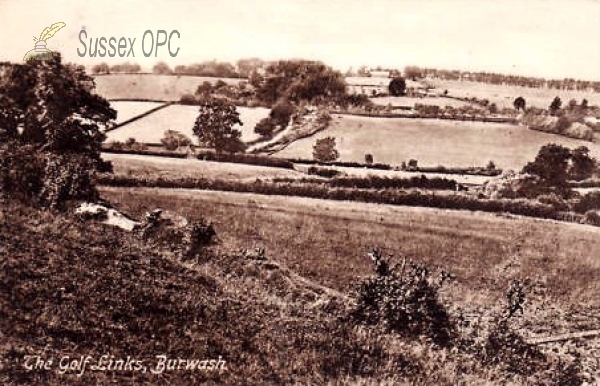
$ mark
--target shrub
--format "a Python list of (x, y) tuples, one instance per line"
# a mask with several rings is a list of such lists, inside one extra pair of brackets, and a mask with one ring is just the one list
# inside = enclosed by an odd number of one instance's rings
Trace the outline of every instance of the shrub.
[(285, 100), (281, 100), (273, 107), (269, 115), (269, 116), (273, 121), (273, 123), (283, 128), (287, 127), (293, 114), (297, 111), (293, 104)]
[(172, 251), (182, 257), (187, 258), (196, 256), (215, 241), (216, 233), (211, 223), (202, 218), (190, 224), (184, 219), (179, 216), (175, 217), (171, 216), (163, 216), (162, 211), (147, 213), (145, 225), (140, 229), (142, 238), (157, 248)]
[(339, 153), (336, 148), (336, 142), (334, 137), (325, 137), (327, 138), (317, 139), (315, 144), (313, 147), (313, 156), (316, 161), (324, 162), (328, 162), (335, 161), (339, 157)]
[(179, 103), (183, 105), (194, 105), (198, 104), (198, 100), (197, 99), (194, 95), (190, 94), (183, 94), (180, 99)]
[(482, 362), (486, 365), (502, 365), (506, 366), (509, 372), (525, 375), (531, 375), (539, 370), (539, 364), (545, 360), (545, 356), (535, 346), (528, 343), (518, 334), (510, 329), (507, 318), (500, 318), (491, 322), (493, 326), (490, 331), (483, 348)]
[(424, 266), (405, 259), (399, 272), (389, 268), (388, 262), (383, 259), (380, 252), (374, 251), (370, 255), (374, 263), (376, 275), (366, 280), (360, 285), (356, 307), (351, 313), (354, 320), (359, 323), (374, 324), (381, 324), (389, 330), (412, 337), (426, 336), (438, 344), (445, 346), (449, 344), (455, 332), (455, 328), (445, 308), (438, 299), (438, 291), (439, 287), (432, 283), (429, 269)]
[(538, 201), (544, 204), (550, 205), (557, 211), (567, 211), (570, 209), (568, 204), (563, 197), (555, 193), (551, 193), (538, 196)]
[(10, 141), (0, 145), (0, 193), (6, 194), (25, 202), (35, 199), (39, 194), (43, 185), (44, 160), (34, 145), (22, 145), (14, 141)]
[(276, 128), (276, 124), (274, 120), (270, 117), (267, 117), (262, 119), (255, 125), (254, 132), (264, 137), (271, 138)]
[(43, 178), (43, 184), (40, 194), (40, 199), (43, 204), (51, 208), (57, 208), (68, 199), (96, 200), (99, 196), (95, 186), (92, 173), (96, 168), (96, 163), (87, 157), (82, 155), (69, 155), (45, 153), (45, 164)]
[(333, 169), (325, 168), (320, 168), (312, 166), (308, 168), (308, 174), (312, 175), (316, 175), (327, 178), (332, 178), (337, 176), (341, 174), (341, 172), (337, 170)]
[(174, 130), (167, 130), (164, 132), (164, 136), (161, 140), (161, 142), (167, 150), (173, 151), (179, 149), (177, 148), (183, 147), (190, 146), (192, 143), (191, 139), (179, 132)]
[(574, 204), (574, 210), (579, 213), (585, 213), (591, 210), (595, 210), (600, 209), (600, 191), (596, 191), (585, 194), (579, 201)]
[(583, 220), (584, 223), (587, 224), (595, 226), (600, 226), (600, 214), (598, 214), (598, 211), (594, 210), (590, 210), (585, 213)]
[(36, 202), (44, 206), (55, 209), (60, 207), (66, 200), (75, 199), (81, 199), (92, 200), (97, 198), (97, 192), (94, 187), (93, 174), (98, 162), (80, 154), (57, 154), (49, 152), (41, 152), (31, 145), (19, 145), (9, 142), (0, 147), (0, 191), (25, 202)]

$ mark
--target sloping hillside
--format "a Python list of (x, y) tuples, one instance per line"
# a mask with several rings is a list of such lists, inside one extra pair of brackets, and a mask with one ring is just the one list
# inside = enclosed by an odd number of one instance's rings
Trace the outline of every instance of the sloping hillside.
[(116, 99), (135, 99), (159, 101), (179, 101), (182, 95), (195, 93), (199, 85), (206, 81), (215, 84), (219, 79), (229, 84), (237, 84), (245, 79), (219, 78), (190, 76), (170, 75), (144, 74), (110, 74), (108, 75), (96, 75), (94, 79), (96, 83), (96, 93), (109, 100)]

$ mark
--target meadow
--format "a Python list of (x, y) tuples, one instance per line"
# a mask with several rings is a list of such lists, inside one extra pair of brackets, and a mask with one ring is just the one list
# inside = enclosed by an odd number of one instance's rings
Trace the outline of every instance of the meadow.
[(254, 181), (258, 179), (287, 178), (296, 178), (305, 177), (306, 174), (289, 169), (266, 167), (251, 165), (204, 161), (193, 159), (180, 159), (164, 157), (138, 155), (103, 153), (102, 158), (113, 163), (114, 173), (140, 177), (149, 176), (158, 177), (163, 176), (173, 178), (200, 178), (229, 180)]
[(133, 216), (141, 216), (144, 212), (158, 207), (192, 217), (199, 216), (213, 219), (221, 241), (220, 248), (230, 252), (246, 248), (265, 248), (268, 256), (297, 273), (321, 285), (343, 292), (351, 291), (360, 279), (370, 274), (373, 265), (365, 254), (375, 247), (381, 247), (394, 258), (395, 264), (405, 257), (447, 270), (456, 276), (455, 282), (443, 294), (447, 300), (460, 305), (467, 312), (482, 312), (501, 301), (508, 284), (513, 278), (530, 278), (532, 286), (521, 327), (527, 336), (564, 333), (584, 326), (584, 321), (574, 322), (575, 318), (587, 313), (587, 328), (600, 321), (598, 292), (600, 288), (596, 279), (600, 273), (600, 228), (553, 221), (466, 211), (452, 211), (428, 208), (416, 208), (301, 198), (177, 189), (118, 188), (101, 187), (102, 195)]
[[(129, 138), (135, 138), (138, 142), (147, 143), (159, 143), (163, 137), (166, 130), (176, 130), (187, 136), (197, 144), (197, 139), (193, 134), (193, 127), (198, 114), (198, 107), (186, 105), (172, 105), (155, 112), (139, 120), (135, 121), (108, 133), (107, 137), (107, 141), (119, 141), (124, 142)], [(267, 117), (269, 113), (269, 109), (259, 107), (257, 108), (238, 107), (237, 110), (240, 114), (240, 118), (243, 123), (242, 127), (238, 125), (234, 127), (242, 132), (242, 140), (247, 142), (255, 140), (260, 137), (254, 131), (255, 124), (263, 118)], [(137, 106), (139, 102), (118, 102), (116, 105), (116, 110), (123, 109), (128, 113), (130, 109), (127, 103), (134, 103), (133, 106)]]
[(554, 97), (559, 96), (565, 106), (571, 99), (575, 99), (579, 103), (584, 99), (588, 100), (590, 106), (595, 105), (600, 105), (600, 93), (570, 90), (561, 90), (542, 88), (538, 89), (534, 88), (515, 86), (496, 85), (477, 82), (434, 79), (427, 78), (424, 82), (436, 88), (438, 93), (448, 89), (449, 95), (460, 97), (475, 97), (479, 99), (486, 99), (495, 104), (500, 108), (513, 108), (514, 99), (521, 96), (526, 100), (527, 106), (530, 106), (547, 109)]
[(381, 97), (369, 98), (374, 104), (386, 106), (390, 105), (393, 107), (409, 107), (413, 108), (415, 104), (432, 105), (436, 105), (442, 108), (449, 106), (456, 108), (472, 105), (468, 102), (465, 102), (450, 98), (440, 97), (425, 97), (421, 98), (417, 97), (404, 97), (384, 96), (386, 97)]
[(114, 121), (118, 124), (135, 117), (140, 115), (150, 110), (164, 104), (160, 102), (147, 102), (125, 101), (111, 101), (110, 103), (111, 107), (117, 111), (117, 119)]
[(415, 158), (420, 166), (434, 166), (458, 167), (485, 166), (489, 161), (493, 161), (498, 168), (520, 170), (526, 163), (533, 160), (541, 147), (546, 144), (553, 142), (572, 148), (580, 146), (587, 146), (595, 157), (600, 157), (600, 146), (594, 143), (530, 130), (521, 126), (491, 123), (454, 121), (431, 119), (376, 118), (342, 115), (335, 115), (328, 128), (312, 137), (296, 141), (275, 155), (286, 158), (311, 158), (315, 139), (331, 136), (335, 138), (341, 161), (363, 162), (365, 153), (373, 154), (375, 162), (397, 165)]
[(238, 84), (246, 79), (203, 77), (176, 75), (138, 74), (111, 74), (109, 75), (96, 75), (94, 78), (96, 84), (96, 88), (95, 92), (109, 100), (114, 99), (135, 99), (165, 101), (179, 101), (182, 95), (195, 93), (199, 85), (206, 81), (214, 84), (220, 80), (230, 84)]

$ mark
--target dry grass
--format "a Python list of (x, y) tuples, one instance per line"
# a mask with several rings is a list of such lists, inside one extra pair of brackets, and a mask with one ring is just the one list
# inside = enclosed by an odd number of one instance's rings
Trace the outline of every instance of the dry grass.
[[(198, 114), (198, 107), (185, 105), (171, 105), (137, 121), (128, 124), (108, 134), (108, 141), (114, 140), (123, 142), (132, 137), (139, 142), (148, 143), (159, 143), (163, 137), (166, 130), (175, 130), (184, 134), (197, 143), (197, 139), (193, 134), (193, 127)], [(254, 131), (254, 127), (259, 120), (268, 116), (269, 110), (265, 108), (255, 108), (237, 107), (237, 110), (240, 114), (240, 119), (244, 122), (242, 126), (236, 125), (235, 128), (242, 131), (242, 141), (252, 141), (259, 137)], [(132, 102), (120, 102), (123, 104)]]
[(117, 117), (116, 122), (120, 123), (144, 113), (150, 110), (163, 104), (159, 102), (140, 102), (126, 101), (128, 102), (120, 101), (111, 101), (110, 103), (111, 107), (117, 111)]
[(463, 211), (449, 211), (426, 208), (415, 208), (285, 197), (277, 197), (218, 192), (179, 190), (102, 188), (103, 194), (136, 215), (159, 206), (184, 213), (197, 213), (215, 219), (217, 230), (225, 245), (234, 249), (244, 247), (264, 247), (273, 258), (286, 264), (299, 273), (327, 286), (348, 291), (360, 276), (370, 274), (371, 265), (365, 254), (373, 246), (385, 246), (393, 255), (410, 257), (434, 265), (443, 267), (456, 274), (460, 290), (456, 295), (483, 306), (490, 298), (499, 298), (510, 278), (528, 276), (543, 284), (549, 292), (548, 296), (566, 307), (582, 303), (599, 306), (596, 294), (600, 288), (595, 278), (600, 274), (600, 232), (598, 228), (550, 221)]
[(257, 179), (288, 178), (298, 178), (305, 177), (305, 174), (294, 170), (250, 165), (218, 162), (202, 161), (194, 159), (183, 159), (138, 155), (103, 153), (103, 159), (112, 161), (115, 173), (140, 177), (147, 176), (167, 176), (171, 178), (187, 178), (185, 177), (232, 180), (246, 180), (253, 181)]
[(544, 145), (551, 142), (562, 144), (568, 147), (588, 146), (595, 157), (600, 157), (600, 146), (593, 143), (530, 130), (520, 126), (492, 123), (451, 121), (430, 119), (376, 118), (335, 115), (328, 129), (311, 137), (297, 141), (275, 155), (282, 157), (297, 158), (311, 158), (313, 145), (316, 139), (331, 136), (336, 137), (336, 144), (342, 161), (363, 162), (365, 153), (372, 153), (376, 162), (398, 165), (411, 159), (417, 159), (420, 166), (436, 166), (457, 167), (484, 166), (492, 159), (499, 168), (520, 170), (526, 163), (534, 159), (540, 148)]
[(440, 97), (427, 97), (423, 98), (411, 97), (397, 97), (390, 96), (386, 97), (371, 98), (372, 102), (378, 105), (382, 105), (386, 106), (390, 104), (394, 107), (399, 106), (412, 107), (416, 104), (432, 105), (436, 105), (441, 107), (450, 106), (457, 108), (465, 106), (470, 106), (471, 104), (467, 102), (459, 101), (455, 99)]
[(246, 79), (217, 78), (209, 77), (179, 76), (148, 74), (111, 74), (107, 75), (95, 76), (96, 88), (97, 93), (107, 99), (147, 99), (165, 101), (179, 101), (182, 95), (187, 94), (194, 94), (200, 84), (206, 81), (215, 84), (219, 79), (229, 84), (236, 84)]
[(584, 98), (588, 100), (590, 105), (600, 105), (600, 93), (550, 89), (542, 89), (514, 86), (495, 85), (477, 82), (445, 80), (433, 79), (427, 79), (426, 82), (434, 86), (441, 92), (448, 90), (450, 95), (460, 97), (475, 97), (479, 99), (488, 99), (491, 103), (496, 103), (499, 108), (513, 108), (513, 100), (521, 95), (526, 100), (527, 106), (532, 106), (540, 108), (548, 108), (554, 97), (559, 96), (566, 105), (570, 99), (576, 99), (579, 103)]

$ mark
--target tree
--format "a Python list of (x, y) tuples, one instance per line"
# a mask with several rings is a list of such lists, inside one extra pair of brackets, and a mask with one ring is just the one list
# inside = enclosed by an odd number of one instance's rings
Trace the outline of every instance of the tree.
[(256, 74), (251, 77), (250, 82), (255, 86), (257, 98), (264, 103), (271, 105), (279, 100), (284, 99), (298, 103), (304, 101), (311, 103), (319, 103), (334, 100), (346, 94), (346, 84), (341, 73), (317, 61), (295, 60), (288, 60), (272, 63), (266, 68), (264, 76)]
[(523, 168), (522, 172), (534, 175), (540, 178), (542, 185), (552, 187), (566, 187), (568, 162), (571, 157), (571, 153), (569, 149), (561, 145), (551, 143), (542, 147), (539, 152), (534, 161), (529, 163)]
[(110, 72), (109, 65), (104, 62), (101, 63), (93, 66), (92, 69), (92, 73), (95, 74), (109, 74)]
[[(3, 145), (0, 149), (0, 191), (20, 191), (29, 198), (34, 199), (49, 207), (57, 207), (67, 200), (77, 198), (92, 199), (97, 193), (92, 182), (95, 171), (107, 168), (107, 164), (101, 159), (101, 145), (106, 137), (103, 132), (116, 117), (116, 113), (105, 99), (92, 92), (95, 86), (93, 78), (87, 75), (83, 67), (62, 63), (62, 57), (58, 53), (51, 61), (31, 61), (24, 64), (0, 64), (0, 135)], [(37, 182), (29, 187), (11, 182), (12, 174), (23, 167), (27, 168), (28, 180)], [(15, 161), (13, 156), (19, 152), (25, 156)], [(11, 160), (11, 166), (7, 167), (3, 160)], [(31, 163), (26, 167), (23, 163)]]
[(365, 154), (365, 163), (368, 165), (372, 165), (374, 161), (373, 155), (369, 153)]
[(415, 66), (406, 66), (404, 70), (404, 74), (406, 78), (409, 78), (415, 81), (419, 78), (423, 78), (423, 73), (421, 69), (419, 67)]
[(560, 97), (556, 96), (553, 100), (549, 107), (550, 113), (553, 115), (560, 109), (562, 105), (562, 99), (561, 101)]
[(261, 119), (257, 124), (254, 129), (255, 133), (256, 133), (264, 137), (268, 137), (268, 138), (272, 137), (277, 125), (275, 121), (271, 118), (270, 117), (266, 117), (266, 118)]
[(327, 138), (317, 139), (315, 144), (313, 147), (313, 158), (320, 162), (330, 162), (335, 161), (339, 157), (339, 153), (336, 149), (336, 139), (333, 137), (325, 137)]
[(198, 86), (196, 91), (196, 95), (203, 97), (206, 97), (211, 95), (213, 91), (213, 87), (211, 83), (208, 81), (204, 81), (203, 83)]
[(515, 109), (515, 110), (519, 111), (520, 110), (524, 111), (526, 107), (526, 102), (524, 98), (520, 96), (514, 100), (513, 105)]
[(158, 74), (172, 74), (173, 72), (169, 66), (164, 62), (160, 61), (162, 62), (158, 62), (153, 68), (153, 73)]
[(180, 132), (173, 130), (167, 130), (164, 132), (164, 136), (161, 140), (161, 142), (165, 147), (166, 149), (172, 151), (182, 147), (190, 146), (192, 143), (191, 139), (186, 136)]
[(568, 171), (568, 178), (575, 180), (580, 181), (591, 177), (594, 172), (596, 168), (596, 160), (589, 156), (589, 150), (586, 146), (581, 146), (571, 151), (571, 164)]
[(233, 153), (245, 150), (245, 145), (241, 140), (241, 132), (233, 128), (236, 124), (243, 125), (235, 106), (225, 100), (216, 98), (207, 98), (200, 102), (199, 113), (193, 128), (193, 133), (198, 137), (199, 141), (214, 149), (217, 153), (226, 152)]
[(404, 78), (402, 77), (396, 77), (390, 82), (388, 87), (390, 95), (395, 96), (404, 96), (406, 92), (406, 82)]
[(285, 128), (289, 123), (292, 116), (296, 111), (295, 106), (285, 100), (281, 100), (272, 108), (269, 117), (273, 120), (275, 124), (280, 126), (280, 128)]

